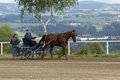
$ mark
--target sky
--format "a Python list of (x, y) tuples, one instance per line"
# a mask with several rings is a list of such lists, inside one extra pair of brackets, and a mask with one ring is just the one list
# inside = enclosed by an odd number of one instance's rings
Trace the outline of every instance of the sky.
[[(109, 3), (120, 3), (120, 0), (78, 0), (81, 1), (96, 1)], [(0, 2), (5, 3), (14, 3), (16, 1), (14, 0), (0, 0)]]

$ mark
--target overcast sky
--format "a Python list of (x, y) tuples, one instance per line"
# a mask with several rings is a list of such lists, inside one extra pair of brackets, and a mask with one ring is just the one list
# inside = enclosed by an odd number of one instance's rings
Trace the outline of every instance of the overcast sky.
[[(109, 3), (120, 3), (120, 0), (78, 0), (81, 1), (96, 1)], [(12, 3), (16, 1), (14, 0), (0, 0), (0, 2), (5, 3)]]

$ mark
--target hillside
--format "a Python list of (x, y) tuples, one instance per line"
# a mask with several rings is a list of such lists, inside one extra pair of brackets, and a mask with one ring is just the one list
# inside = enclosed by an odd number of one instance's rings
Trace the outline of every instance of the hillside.
[[(84, 15), (89, 14), (87, 15), (94, 14), (98, 15), (101, 13), (99, 12), (104, 13), (118, 13), (115, 11), (110, 11), (112, 10), (104, 11), (105, 8), (106, 9), (113, 9), (111, 10), (115, 9), (113, 10), (118, 9), (120, 9), (120, 5), (118, 4), (109, 4), (100, 2), (92, 1), (81, 1), (83, 2), (79, 2), (79, 4), (77, 6), (65, 11), (63, 15), (65, 16), (63, 18), (67, 20), (68, 20), (68, 17), (72, 19), (73, 21), (73, 17), (71, 16), (76, 16), (76, 14), (80, 14)], [(14, 22), (12, 23), (20, 22), (20, 17), (19, 13), (20, 15), (20, 10), (17, 5), (16, 3), (0, 3), (0, 22)], [(31, 23), (35, 23), (37, 22), (36, 19), (35, 19), (31, 16), (30, 15), (26, 15), (25, 18), (25, 22), (29, 23), (33, 22)], [(99, 9), (100, 10), (102, 9), (103, 11), (95, 11), (95, 9)], [(56, 19), (58, 19), (59, 14), (57, 14), (55, 18)], [(46, 19), (48, 15), (47, 13), (45, 19)], [(92, 11), (87, 11), (90, 9)], [(57, 21), (52, 21), (55, 22)]]
[(109, 6), (109, 4), (100, 2), (92, 1), (83, 1), (78, 3), (80, 4), (78, 5), (80, 9), (97, 9), (104, 8)]
[[(79, 4), (74, 8), (77, 9), (97, 9), (106, 8), (109, 7), (107, 8), (111, 7), (115, 7), (120, 8), (120, 4), (109, 4), (95, 1), (83, 1), (79, 2)], [(15, 13), (19, 13), (20, 11), (20, 10), (17, 5), (16, 3), (0, 3), (0, 13), (4, 13), (8, 14)]]
[[(72, 29), (76, 29), (79, 34), (79, 35), (90, 34), (93, 36), (98, 36), (115, 35), (113, 34), (115, 33), (111, 34), (107, 31), (109, 31), (108, 27), (105, 26), (111, 25), (110, 26), (109, 29), (112, 26), (111, 24), (115, 22), (120, 22), (120, 4), (109, 4), (100, 2), (92, 1), (82, 1), (81, 3), (80, 1), (78, 5), (67, 10), (65, 10), (65, 12), (60, 15), (61, 14), (55, 14), (54, 18), (47, 27), (48, 32), (59, 33), (67, 31)], [(4, 23), (10, 23), (10, 24), (15, 31), (23, 32), (26, 30), (24, 29), (29, 29), (33, 32), (38, 35), (42, 35), (42, 28), (40, 24), (35, 18), (30, 15), (25, 15), (24, 18), (24, 23), (20, 23), (21, 21), (19, 13), (20, 13), (20, 9), (18, 8), (17, 4), (13, 3), (0, 3), (0, 25), (2, 25)], [(47, 19), (49, 15), (47, 14), (46, 13), (43, 17), (43, 20), (45, 20)], [(114, 32), (118, 29), (116, 28), (115, 28), (116, 30)], [(114, 27), (116, 27), (115, 24)], [(114, 34), (116, 35), (118, 35), (118, 34)], [(103, 33), (104, 31), (104, 35)]]
[(20, 10), (17, 5), (18, 4), (12, 3), (0, 3), (0, 13), (1, 13), (5, 14), (3, 13), (8, 14), (13, 14), (21, 12), (20, 11)]

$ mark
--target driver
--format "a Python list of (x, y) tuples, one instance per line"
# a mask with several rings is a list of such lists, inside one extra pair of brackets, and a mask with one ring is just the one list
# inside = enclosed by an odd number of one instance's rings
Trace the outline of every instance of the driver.
[(32, 36), (30, 31), (27, 29), (25, 35), (24, 36), (24, 40), (22, 41), (24, 41), (26, 45), (33, 46), (37, 44), (35, 40), (33, 39), (37, 38)]

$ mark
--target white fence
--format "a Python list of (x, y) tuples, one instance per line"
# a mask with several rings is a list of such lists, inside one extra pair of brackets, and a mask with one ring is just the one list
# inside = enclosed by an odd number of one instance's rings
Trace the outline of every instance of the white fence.
[[(89, 43), (98, 42), (102, 42), (106, 43), (106, 53), (109, 54), (109, 43), (113, 43), (118, 42), (120, 43), (120, 40), (115, 40), (117, 41), (76, 41), (76, 43)], [(0, 51), (1, 51), (1, 55), (3, 55), (3, 54), (4, 50), (3, 52), (4, 48), (4, 46), (3, 48), (4, 44), (10, 44), (10, 42), (0, 42), (0, 46), (1, 50)], [(70, 50), (71, 44), (71, 43), (75, 43), (72, 41), (68, 41), (68, 55), (70, 55), (71, 49)]]
[[(120, 40), (115, 40), (117, 41), (76, 41), (76, 43), (89, 43), (98, 42), (102, 42), (106, 43), (106, 53), (109, 54), (109, 44), (112, 43), (119, 42), (120, 44)], [(73, 41), (69, 41), (68, 44), (68, 54), (69, 56), (71, 52), (71, 48), (69, 47), (71, 47), (71, 43), (75, 43)]]
[(0, 46), (1, 50), (0, 51), (1, 51), (1, 55), (3, 55), (3, 44), (9, 44), (11, 42), (0, 42)]

